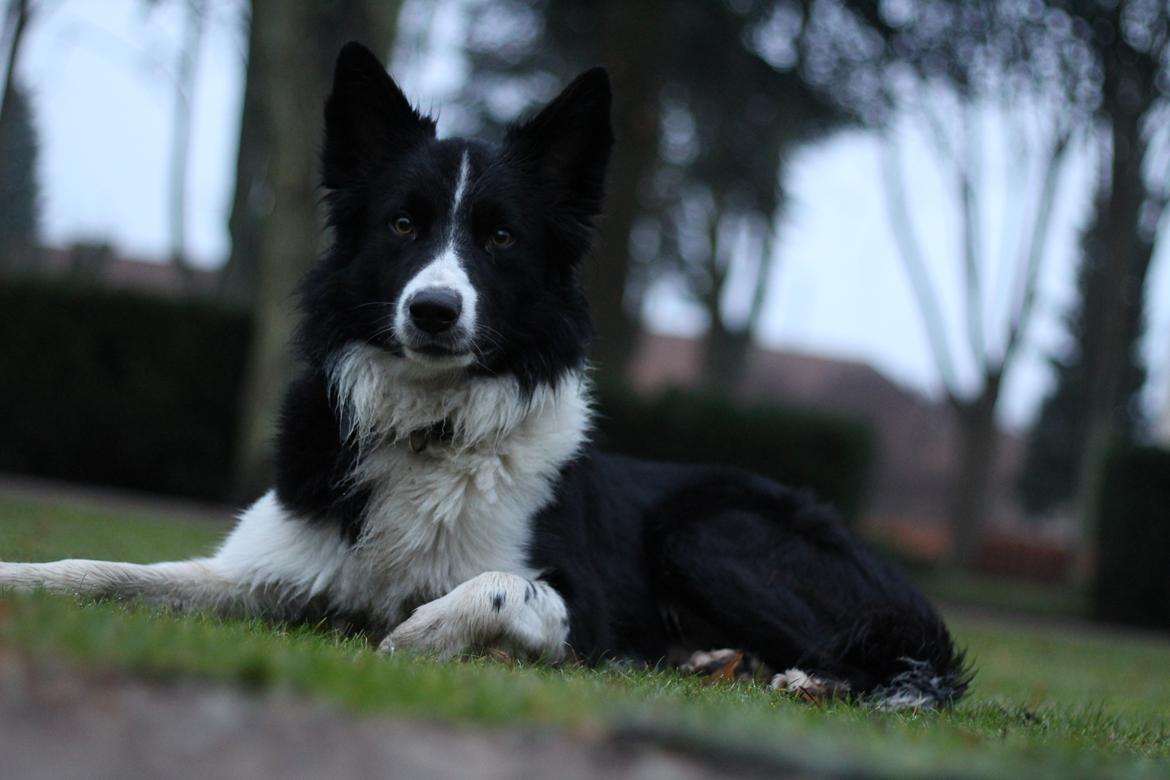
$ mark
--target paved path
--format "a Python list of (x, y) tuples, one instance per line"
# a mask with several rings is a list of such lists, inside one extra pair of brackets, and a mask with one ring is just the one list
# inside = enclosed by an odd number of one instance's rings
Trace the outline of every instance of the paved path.
[(584, 780), (592, 778), (706, 780), (710, 778), (809, 777), (788, 768), (681, 750), (644, 736), (593, 735), (546, 730), (490, 729), (350, 715), (287, 693), (260, 695), (209, 683), (148, 681), (114, 673), (91, 672), (48, 660), (33, 660), (0, 648), (0, 775), (7, 780), (92, 780), (142, 778), (177, 780), (217, 778), (336, 778), (408, 778), (421, 780), (498, 779), (554, 777), (558, 780)]

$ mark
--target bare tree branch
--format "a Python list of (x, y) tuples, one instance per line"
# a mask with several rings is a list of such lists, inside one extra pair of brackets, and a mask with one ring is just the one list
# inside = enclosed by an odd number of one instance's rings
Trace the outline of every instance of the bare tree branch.
[(765, 223), (763, 227), (759, 255), (759, 264), (747, 321), (747, 327), (750, 332), (754, 332), (763, 313), (769, 289), (769, 283), (776, 264), (776, 242), (778, 234), (778, 226), (773, 223)]
[(1072, 137), (1072, 132), (1064, 128), (1055, 139), (1046, 159), (1043, 181), (1038, 197), (1036, 213), (1025, 257), (1021, 258), (1016, 296), (1017, 304), (1009, 322), (1006, 341), (1003, 352), (997, 363), (1000, 372), (1010, 364), (1015, 355), (1034, 308), (1040, 268), (1046, 252), (1053, 209), (1059, 181)]
[(895, 138), (888, 135), (883, 145), (882, 176), (893, 234), (909, 278), (930, 347), (948, 397), (953, 401), (960, 397), (958, 378), (948, 345), (945, 324), (937, 294), (931, 282), (924, 258), (911, 221), (904, 188), (898, 146)]
[(730, 264), (722, 259), (720, 249), (721, 245), (720, 234), (724, 215), (726, 211), (719, 195), (712, 192), (712, 207), (707, 226), (707, 251), (705, 260), (706, 292), (705, 299), (712, 318), (720, 318), (722, 292), (727, 280)]
[(980, 129), (972, 117), (973, 107), (969, 98), (961, 98), (965, 157), (961, 162), (957, 161), (956, 172), (962, 209), (962, 251), (965, 285), (964, 292), (968, 337), (973, 357), (982, 374), (987, 372), (987, 357), (983, 311), (983, 288), (979, 248), (980, 219), (975, 185), (973, 181), (974, 172), (979, 164), (977, 146)]
[[(1028, 171), (1027, 160), (1031, 143), (1025, 125), (1025, 112), (1013, 109), (1011, 99), (1000, 102), (1006, 108), (999, 117), (1003, 138), (1002, 142), (1007, 153), (1003, 155), (1003, 181), (1008, 192), (1026, 192), (1028, 184)], [(1001, 242), (997, 254), (1002, 267), (997, 275), (995, 284), (987, 284), (993, 300), (1010, 300), (1011, 290), (1015, 276), (1012, 272), (1017, 255), (1020, 233), (1024, 230), (1022, 221), (1024, 217), (1015, 198), (1007, 197), (1001, 199), (1002, 205), (1000, 224), (1004, 226), (1001, 235)]]

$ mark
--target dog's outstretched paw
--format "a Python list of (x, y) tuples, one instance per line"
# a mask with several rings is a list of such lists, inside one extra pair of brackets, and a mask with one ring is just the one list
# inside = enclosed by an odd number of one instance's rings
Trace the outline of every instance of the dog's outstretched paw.
[(461, 633), (448, 613), (443, 602), (440, 600), (422, 605), (406, 620), (399, 625), (379, 644), (378, 652), (387, 655), (402, 651), (448, 658), (461, 654), (468, 649), (465, 641), (458, 641)]

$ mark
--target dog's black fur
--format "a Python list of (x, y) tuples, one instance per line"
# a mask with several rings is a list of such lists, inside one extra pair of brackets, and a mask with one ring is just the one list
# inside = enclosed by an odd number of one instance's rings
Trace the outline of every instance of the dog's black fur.
[[(302, 286), (301, 354), (309, 368), (288, 392), (280, 426), (277, 493), (283, 504), (305, 518), (334, 525), (351, 540), (361, 537), (365, 494), (348, 489), (346, 479), (358, 455), (344, 438), (327, 388), (328, 358), (339, 347), (355, 338), (400, 355), (403, 347), (385, 330), (386, 302), (435, 253), (434, 239), (445, 230), (441, 196), (428, 200), (436, 181), (449, 180), (465, 149), (482, 174), (473, 186), (475, 239), (462, 246), (490, 335), (477, 344), (472, 375), (515, 376), (526, 389), (584, 369), (590, 323), (576, 273), (587, 251), (592, 220), (601, 211), (603, 182), (611, 144), (608, 79), (601, 69), (584, 73), (537, 119), (512, 130), (500, 147), (459, 140), (436, 140), (433, 121), (417, 113), (368, 51), (351, 44), (340, 55), (334, 89), (327, 106), (323, 161), (334, 246)], [(608, 455), (589, 448), (561, 470), (554, 502), (534, 515), (530, 562), (565, 599), (571, 620), (569, 643), (579, 657), (660, 662), (675, 645), (744, 647), (778, 669), (796, 667), (846, 683), (859, 695), (885, 692), (913, 677), (927, 700), (945, 705), (962, 695), (969, 675), (939, 615), (909, 583), (847, 533), (833, 512), (791, 489), (734, 469), (667, 465)], [(387, 222), (405, 210), (417, 223), (417, 236), (408, 242), (386, 230)], [(488, 243), (488, 231), (502, 223), (518, 237), (513, 247), (495, 252)]]

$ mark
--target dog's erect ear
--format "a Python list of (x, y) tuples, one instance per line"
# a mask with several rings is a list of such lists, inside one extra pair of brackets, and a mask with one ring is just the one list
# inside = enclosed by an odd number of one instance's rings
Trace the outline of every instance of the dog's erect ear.
[(375, 160), (393, 151), (435, 135), (435, 122), (415, 110), (374, 54), (360, 43), (350, 42), (342, 48), (335, 66), (332, 90), (325, 104), (325, 139), (322, 158), (323, 181), (326, 187), (337, 188), (348, 182), (363, 161)]
[(586, 216), (593, 216), (600, 212), (607, 164), (613, 140), (610, 118), (611, 91), (608, 75), (603, 68), (593, 68), (580, 75), (535, 117), (508, 130), (505, 142), (508, 151), (524, 164), (532, 167), (550, 188), (554, 199)]

